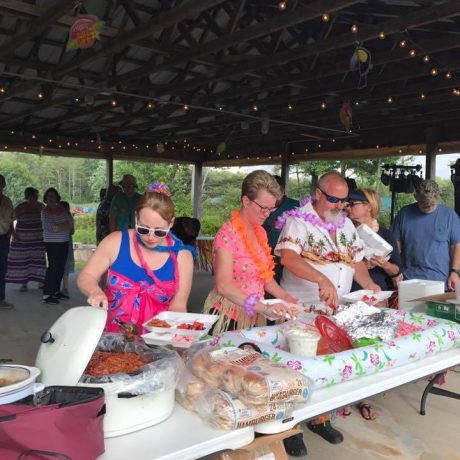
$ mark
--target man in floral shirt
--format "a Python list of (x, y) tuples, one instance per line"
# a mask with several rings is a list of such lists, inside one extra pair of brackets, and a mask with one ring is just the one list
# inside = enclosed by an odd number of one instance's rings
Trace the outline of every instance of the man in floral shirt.
[[(279, 222), (283, 227), (274, 253), (280, 256), (284, 268), (281, 286), (292, 295), (307, 303), (314, 304), (323, 303), (327, 305), (336, 306), (342, 296), (349, 293), (354, 279), (363, 288), (376, 292), (381, 289), (373, 282), (363, 261), (363, 245), (356, 232), (354, 225), (342, 212), (348, 198), (348, 186), (342, 176), (336, 172), (328, 172), (320, 178), (312, 199), (303, 200), (299, 208), (284, 213)], [(332, 427), (328, 415), (308, 423), (308, 428), (333, 444), (343, 442), (343, 435)], [(302, 451), (300, 441), (306, 451), (302, 440), (297, 439), (297, 445), (291, 446), (292, 441), (289, 439), (286, 449), (290, 455), (295, 455)]]

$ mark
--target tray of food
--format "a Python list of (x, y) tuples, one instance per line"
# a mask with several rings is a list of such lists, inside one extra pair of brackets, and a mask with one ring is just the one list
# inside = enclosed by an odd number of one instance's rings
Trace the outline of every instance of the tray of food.
[(355, 303), (359, 301), (365, 302), (370, 305), (373, 305), (382, 301), (389, 298), (393, 293), (393, 291), (382, 291), (375, 293), (371, 290), (359, 290), (350, 293), (346, 295), (344, 295), (342, 299), (346, 302), (351, 303)]
[(218, 318), (218, 315), (210, 315), (190, 313), (164, 311), (147, 321), (143, 325), (143, 327), (150, 332), (154, 332), (161, 335), (161, 334), (174, 336), (174, 335), (190, 337), (200, 337), (208, 333), (211, 328)]

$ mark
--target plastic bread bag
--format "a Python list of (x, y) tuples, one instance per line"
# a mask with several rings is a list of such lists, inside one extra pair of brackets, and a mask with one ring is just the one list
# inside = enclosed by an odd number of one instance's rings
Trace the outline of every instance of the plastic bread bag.
[(311, 385), (307, 377), (278, 362), (272, 362), (256, 351), (230, 347), (226, 347), (215, 349), (208, 347), (200, 350), (188, 359), (187, 366), (194, 375), (200, 378), (209, 385), (215, 388), (221, 389), (237, 397), (246, 404), (261, 404), (283, 402), (303, 403), (308, 399)]
[(176, 399), (181, 405), (187, 409), (195, 412), (210, 425), (215, 428), (225, 430), (231, 430), (266, 422), (283, 419), (290, 416), (294, 407), (294, 403), (290, 402), (284, 402), (268, 403), (260, 405), (249, 405), (244, 403), (238, 398), (218, 389), (211, 387), (198, 378), (188, 372), (181, 381), (176, 390)]
[[(176, 387), (178, 377), (183, 367), (183, 362), (176, 352), (162, 347), (148, 347), (141, 338), (137, 337), (133, 340), (128, 340), (121, 334), (112, 333), (102, 335), (94, 353), (80, 380), (81, 383), (98, 384), (110, 384), (111, 391), (121, 393), (127, 393), (135, 395), (144, 394), (153, 394)], [(132, 361), (138, 369), (128, 372), (117, 372), (118, 359)]]

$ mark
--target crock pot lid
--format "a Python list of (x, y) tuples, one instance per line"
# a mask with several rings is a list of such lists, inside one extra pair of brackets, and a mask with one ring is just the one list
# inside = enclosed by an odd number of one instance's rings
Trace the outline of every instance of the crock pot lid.
[(102, 308), (86, 307), (76, 307), (68, 310), (47, 330), (51, 335), (51, 341), (41, 344), (37, 356), (35, 365), (41, 370), (40, 380), (47, 385), (76, 385), (81, 377), (98, 343), (106, 323), (107, 311)]

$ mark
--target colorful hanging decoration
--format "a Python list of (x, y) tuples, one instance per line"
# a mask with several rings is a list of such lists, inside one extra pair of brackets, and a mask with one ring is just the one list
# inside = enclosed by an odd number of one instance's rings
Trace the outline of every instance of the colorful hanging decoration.
[(96, 40), (100, 38), (100, 34), (104, 25), (104, 21), (101, 21), (96, 15), (79, 15), (71, 27), (69, 33), (69, 38), (67, 44), (66, 51), (78, 49), (86, 49), (92, 46)]
[(343, 102), (342, 106), (339, 113), (340, 120), (346, 131), (347, 132), (351, 132), (352, 124), (352, 108), (350, 103), (348, 102)]
[(359, 79), (357, 89), (364, 89), (367, 85), (367, 75), (372, 68), (371, 55), (370, 51), (363, 47), (357, 46), (350, 60), (350, 66), (349, 64), (350, 71), (359, 71)]

